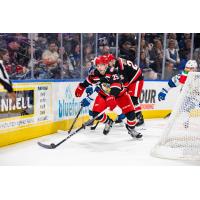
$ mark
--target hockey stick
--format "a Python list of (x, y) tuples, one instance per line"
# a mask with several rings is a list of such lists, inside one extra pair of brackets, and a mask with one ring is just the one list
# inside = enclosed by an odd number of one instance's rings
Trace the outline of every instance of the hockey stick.
[(171, 113), (172, 112), (169, 113), (165, 116), (162, 118), (167, 119), (169, 116), (170, 118)]
[[(68, 129), (68, 133), (69, 135), (72, 129), (73, 129), (74, 125), (76, 122), (81, 112), (84, 107), (81, 103), (81, 107), (78, 112), (75, 118), (74, 119), (74, 120), (69, 130)], [(91, 95), (87, 94), (87, 98), (88, 97)]]
[(108, 109), (106, 109), (100, 113), (96, 116), (88, 121), (82, 124), (82, 126), (75, 131), (73, 132), (65, 138), (58, 143), (57, 144), (53, 143), (52, 143), (48, 145), (49, 144), (44, 144), (40, 142), (38, 142), (38, 145), (44, 148), (49, 149), (54, 149), (56, 148), (71, 137), (80, 131), (80, 130), (85, 129), (85, 127), (91, 124), (100, 116)]
[(68, 132), (69, 135), (72, 129), (73, 129), (74, 125), (76, 122), (83, 108), (82, 104), (81, 107), (78, 112), (75, 118), (74, 119), (74, 120)]

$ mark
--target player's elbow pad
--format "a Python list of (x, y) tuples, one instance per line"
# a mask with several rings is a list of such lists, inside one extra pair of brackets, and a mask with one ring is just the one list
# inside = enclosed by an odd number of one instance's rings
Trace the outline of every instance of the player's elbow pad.
[(171, 80), (173, 79), (170, 79), (168, 82), (169, 87), (172, 87), (170, 88), (175, 87), (176, 87), (175, 83)]

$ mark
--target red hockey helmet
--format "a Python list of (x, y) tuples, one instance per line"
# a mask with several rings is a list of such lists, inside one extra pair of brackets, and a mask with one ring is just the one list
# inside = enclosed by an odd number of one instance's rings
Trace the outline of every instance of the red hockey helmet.
[(107, 55), (108, 61), (109, 62), (115, 59), (115, 56), (113, 54), (109, 54)]
[(105, 56), (101, 56), (97, 57), (95, 61), (95, 65), (104, 64), (108, 64), (108, 58)]

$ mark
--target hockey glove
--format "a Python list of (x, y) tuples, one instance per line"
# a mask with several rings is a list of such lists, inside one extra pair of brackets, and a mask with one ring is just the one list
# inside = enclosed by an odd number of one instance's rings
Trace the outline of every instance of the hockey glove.
[(90, 105), (90, 103), (94, 100), (92, 99), (93, 98), (88, 97), (84, 98), (81, 102), (81, 105), (84, 107), (86, 107)]
[(86, 94), (88, 95), (92, 95), (93, 93), (93, 87), (90, 86), (86, 88)]
[(96, 92), (98, 93), (100, 91), (100, 87), (96, 86), (95, 91)]
[(164, 88), (163, 87), (160, 93), (159, 91), (158, 98), (159, 101), (165, 100), (166, 96), (166, 94), (169, 92)]
[(106, 99), (107, 105), (107, 107), (110, 107), (111, 112), (117, 105), (116, 101), (114, 96), (110, 95), (112, 96), (108, 96)]
[(86, 88), (82, 86), (81, 83), (80, 83), (76, 89), (75, 92), (75, 96), (77, 97), (81, 97), (85, 89)]

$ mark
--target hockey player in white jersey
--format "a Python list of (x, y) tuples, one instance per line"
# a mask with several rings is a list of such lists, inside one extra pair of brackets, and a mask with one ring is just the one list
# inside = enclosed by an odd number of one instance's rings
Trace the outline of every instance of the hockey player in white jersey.
[[(181, 86), (181, 90), (187, 79), (189, 73), (192, 72), (196, 72), (198, 66), (196, 61), (194, 60), (190, 60), (186, 63), (185, 68), (182, 73), (174, 76), (168, 81), (168, 85), (161, 90), (158, 95), (158, 100), (160, 101), (165, 100), (166, 96), (171, 89), (178, 86)], [(197, 94), (196, 98), (190, 95), (189, 93), (184, 96), (183, 103), (180, 109), (181, 110), (183, 111), (182, 114), (184, 120), (183, 125), (186, 128), (190, 127), (189, 126), (189, 114), (193, 108), (194, 109), (198, 107), (199, 109), (200, 107), (200, 103), (199, 96), (200, 96), (199, 92), (199, 88), (196, 88), (195, 90), (196, 94), (198, 91), (198, 96)]]
[(185, 69), (181, 72), (183, 73), (174, 76), (168, 81), (168, 85), (161, 90), (158, 95), (158, 100), (160, 101), (165, 100), (167, 94), (171, 89), (180, 85), (184, 85), (187, 78), (189, 72), (196, 72), (197, 70), (197, 66), (198, 66), (196, 61), (194, 60), (189, 60), (188, 62), (187, 60), (187, 64), (186, 62)]

